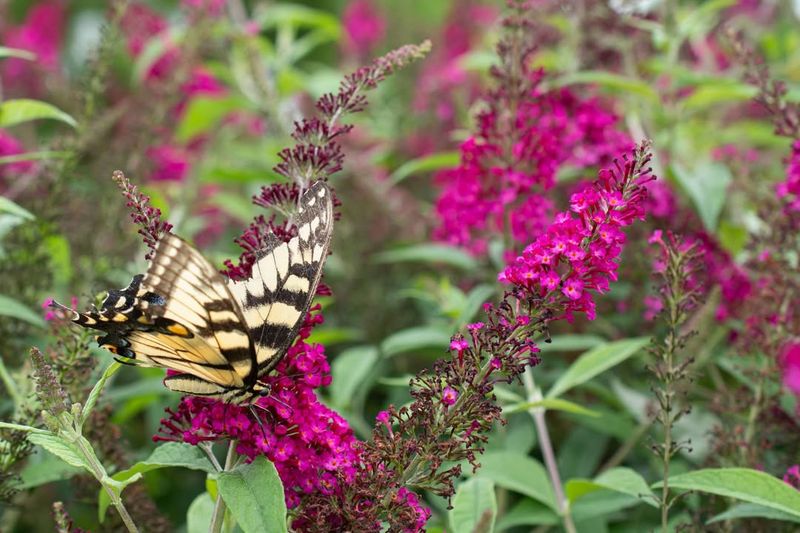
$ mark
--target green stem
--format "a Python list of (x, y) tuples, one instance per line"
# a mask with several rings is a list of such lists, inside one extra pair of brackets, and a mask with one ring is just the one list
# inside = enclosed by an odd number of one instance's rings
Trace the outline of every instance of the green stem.
[[(218, 491), (212, 518), (210, 529), (209, 528), (210, 533), (220, 533), (224, 524), (226, 511), (227, 507), (218, 488)], [(234, 439), (230, 441), (225, 463), (224, 471), (230, 470), (236, 462), (237, 456), (235, 449), (238, 441)]]
[(50, 431), (45, 430), (25, 425), (11, 423), (5, 422), (0, 422), (0, 429), (5, 429), (19, 431), (24, 431), (24, 432), (41, 434), (52, 435)]
[[(563, 526), (567, 533), (575, 533), (576, 529), (570, 514), (569, 503), (565, 496), (554, 452), (546, 423), (544, 408), (533, 408), (528, 411), (534, 420), (542, 453), (557, 500), (557, 505), (563, 521)], [(535, 386), (531, 369), (526, 369), (522, 376), (524, 386), (530, 402), (539, 402), (542, 398), (541, 391)]]
[(23, 399), (19, 392), (13, 379), (5, 366), (3, 359), (0, 356), (0, 380), (2, 380), (3, 384), (12, 400), (14, 404), (14, 411), (16, 412), (23, 403)]
[(109, 477), (104, 467), (100, 462), (86, 439), (79, 435), (78, 438), (74, 439), (74, 443), (80, 451), (95, 477), (100, 483), (108, 495), (112, 504), (118, 512), (127, 530), (131, 533), (138, 533), (138, 529), (129, 513), (123, 503), (120, 495), (103, 481)]
[(638, 426), (638, 427), (625, 441), (613, 456), (610, 458), (599, 468), (598, 473), (602, 473), (620, 465), (627, 456), (641, 439), (648, 431), (652, 425), (652, 421), (648, 420)]

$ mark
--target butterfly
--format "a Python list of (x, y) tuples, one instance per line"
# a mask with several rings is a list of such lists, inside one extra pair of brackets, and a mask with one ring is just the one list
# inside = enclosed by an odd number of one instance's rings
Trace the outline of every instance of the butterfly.
[(314, 297), (329, 249), (333, 226), (332, 192), (324, 182), (318, 181), (301, 196), (295, 222), (298, 234), (286, 243), (270, 232), (265, 236), (262, 248), (258, 250), (251, 277), (243, 281), (228, 280), (190, 244), (174, 234), (164, 234), (158, 243), (146, 273), (135, 276), (129, 286), (120, 290), (110, 290), (99, 308), (83, 313), (54, 302), (53, 306), (71, 313), (72, 321), (79, 325), (102, 331), (105, 335), (98, 338), (98, 344), (114, 354), (119, 362), (173, 370), (163, 381), (167, 388), (185, 394), (213, 398), (229, 403), (247, 405), (268, 394), (270, 389), (262, 380), (282, 359), (294, 340)]

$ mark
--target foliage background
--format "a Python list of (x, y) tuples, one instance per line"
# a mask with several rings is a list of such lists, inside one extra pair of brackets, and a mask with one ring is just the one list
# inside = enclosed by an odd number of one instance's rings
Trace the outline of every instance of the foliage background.
[[(459, 165), (461, 143), (476, 130), (501, 29), (502, 2), (232, 2), (224, 7), (215, 2), (36, 2), (0, 1), (0, 44), (13, 48), (38, 47), (36, 60), (1, 58), (2, 102), (29, 97), (52, 104), (54, 109), (25, 108), (42, 119), (15, 123), (0, 106), (0, 239), (0, 352), (6, 371), (24, 395), (31, 394), (26, 357), (29, 346), (53, 346), (59, 336), (43, 318), (42, 301), (77, 297), (82, 306), (108, 287), (121, 287), (145, 267), (142, 249), (110, 174), (119, 168), (147, 193), (180, 235), (191, 238), (216, 265), (239, 254), (233, 240), (262, 209), (248, 200), (263, 186), (283, 180), (273, 169), (294, 123), (321, 94), (335, 89), (343, 74), (404, 43), (432, 40), (431, 55), (380, 84), (344, 142), (346, 166), (332, 181), (343, 204), (324, 278), (334, 295), (322, 298), (325, 320), (310, 339), (325, 345), (334, 378), (322, 400), (348, 420), (359, 439), (368, 438), (381, 408), (408, 403), (408, 378), (444, 355), (454, 332), (478, 318), (482, 305), (503, 295), (496, 273), (526, 244), (496, 233), (481, 254), (441, 237), (442, 170)], [(691, 383), (683, 392), (691, 411), (676, 425), (677, 438), (692, 443), (672, 461), (673, 475), (708, 466), (751, 466), (779, 478), (798, 461), (796, 396), (781, 349), (800, 332), (782, 330), (780, 338), (741, 343), (742, 326), (765, 309), (750, 310), (739, 276), (770, 220), (760, 210), (774, 200), (774, 186), (786, 178), (792, 139), (774, 133), (774, 117), (752, 101), (760, 89), (743, 79), (749, 65), (733, 46), (735, 31), (764, 59), (773, 78), (787, 81), (789, 102), (797, 98), (800, 58), (797, 7), (790, 2), (578, 2), (535, 4), (536, 64), (545, 69), (541, 91), (569, 90), (580, 101), (592, 101), (617, 117), (614, 128), (631, 139), (652, 138), (664, 209), (630, 232), (617, 283), (598, 300), (598, 319), (555, 324), (533, 375), (544, 396), (570, 402), (548, 404), (547, 418), (561, 474), (579, 531), (641, 531), (657, 527), (658, 513), (642, 489), (594, 479), (609, 467), (629, 467), (649, 483), (660, 480), (660, 462), (647, 448), (661, 438), (653, 423), (652, 356), (644, 347), (665, 328), (646, 316), (653, 288), (648, 235), (656, 227), (701, 237), (706, 248), (708, 288), (685, 329), (696, 331), (681, 353), (692, 358)], [(476, 518), (457, 514), (481, 504), (490, 507), (496, 531), (561, 524), (533, 422), (524, 405), (530, 391), (514, 383), (497, 391), (509, 422), (494, 428), (476, 478), (465, 474), (451, 512), (442, 498), (424, 495), (433, 512), (428, 530), (471, 531)], [(149, 455), (163, 411), (178, 400), (161, 385), (161, 370), (125, 368), (103, 396), (108, 416), (96, 439), (124, 443), (117, 470)], [(3, 507), (2, 530), (49, 530), (53, 522), (38, 509), (63, 500), (78, 526), (99, 530), (94, 489), (41, 450), (19, 466), (25, 490)], [(187, 510), (206, 485), (203, 472), (173, 469), (150, 472), (141, 483), (159, 512), (174, 525), (185, 524)], [(702, 524), (736, 503), (694, 493), (678, 502), (672, 524), (747, 531), (795, 527), (762, 517)], [(557, 162), (555, 187), (543, 192), (559, 212), (580, 180), (593, 179), (599, 165), (578, 163), (565, 157)], [(72, 350), (60, 344), (78, 396), (109, 360), (100, 349)], [(795, 232), (784, 247), (788, 265), (798, 266)], [(10, 417), (19, 406), (6, 394), (0, 406)], [(583, 495), (581, 486), (593, 478), (596, 491)], [(2, 159), (33, 151), (33, 158)]]

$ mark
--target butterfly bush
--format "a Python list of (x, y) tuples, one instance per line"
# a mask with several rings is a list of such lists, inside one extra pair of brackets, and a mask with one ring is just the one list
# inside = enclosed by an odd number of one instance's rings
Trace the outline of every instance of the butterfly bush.
[(450, 149), (452, 132), (459, 128), (459, 107), (467, 108), (481, 95), (483, 86), (479, 76), (464, 66), (470, 52), (481, 45), (481, 40), (493, 26), (498, 17), (497, 8), (468, 1), (454, 4), (445, 18), (440, 29), (432, 39), (434, 45), (431, 55), (422, 66), (414, 93), (412, 108), (418, 115), (430, 118), (423, 126), (409, 136), (406, 148), (414, 155), (423, 155), (442, 149)]
[(434, 238), (463, 247), (477, 255), (486, 253), (491, 236), (507, 236), (516, 246), (528, 242), (542, 231), (550, 221), (554, 207), (551, 199), (544, 194), (555, 186), (558, 172), (568, 165), (583, 168), (608, 163), (613, 156), (630, 148), (633, 144), (627, 135), (617, 129), (618, 116), (605, 109), (597, 99), (583, 100), (567, 88), (544, 90), (545, 71), (529, 67), (536, 46), (527, 30), (532, 23), (523, 10), (503, 20), (507, 36), (497, 45), (501, 64), (491, 70), (495, 86), (485, 97), (485, 109), (477, 116), (477, 131), (460, 146), (461, 162), (456, 168), (440, 171), (434, 179), (442, 190), (435, 206), (440, 225), (434, 230)]
[[(49, 0), (38, 3), (30, 8), (23, 22), (17, 26), (9, 26), (0, 36), (0, 41), (4, 46), (28, 51), (35, 55), (35, 61), (18, 58), (9, 58), (0, 63), (0, 72), (6, 90), (19, 91), (27, 96), (42, 94), (44, 88), (43, 81), (38, 74), (41, 71), (58, 74), (61, 70), (60, 49), (66, 28), (66, 4), (57, 0)], [(0, 17), (6, 15), (0, 11)]]
[(262, 379), (271, 389), (270, 396), (259, 400), (256, 407), (259, 419), (254, 419), (253, 411), (249, 408), (199, 397), (185, 396), (175, 410), (168, 409), (169, 417), (162, 420), (160, 433), (154, 439), (186, 442), (195, 445), (205, 441), (235, 440), (237, 453), (251, 459), (264, 454), (275, 464), (285, 487), (287, 505), (291, 508), (298, 506), (302, 494), (318, 491), (327, 495), (335, 489), (335, 473), (342, 472), (345, 480), (352, 479), (355, 456), (353, 433), (346, 421), (337, 413), (320, 403), (314, 391), (331, 383), (330, 371), (323, 345), (306, 343), (313, 328), (324, 321), (318, 304), (311, 311), (304, 321), (296, 341), (275, 369), (275, 374)]
[(351, 0), (346, 6), (342, 15), (342, 24), (346, 34), (346, 38), (343, 43), (346, 52), (361, 58), (370, 53), (379, 42), (385, 37), (386, 29), (386, 20), (379, 11), (376, 4), (373, 0)]
[(655, 179), (647, 165), (650, 159), (647, 146), (643, 145), (633, 152), (632, 157), (624, 156), (622, 161), (615, 161), (614, 166), (601, 171), (598, 180), (571, 195), (569, 211), (559, 213), (552, 224), (511, 263), (499, 276), (499, 281), (512, 284), (546, 301), (558, 302), (563, 305), (564, 317), (571, 321), (575, 312), (585, 313), (590, 320), (595, 318), (595, 305), (592, 292), (603, 293), (609, 290), (609, 282), (617, 279), (618, 259), (625, 241), (624, 227), (645, 216), (646, 184)]
[[(499, 305), (484, 304), (485, 320), (468, 325), (465, 334), (452, 337), (447, 356), (434, 362), (433, 370), (421, 372), (410, 381), (411, 403), (400, 407), (391, 405), (379, 414), (370, 440), (356, 443), (355, 476), (349, 471), (337, 473), (338, 489), (331, 494), (313, 493), (306, 498), (295, 519), (295, 526), (311, 531), (332, 530), (363, 532), (379, 530), (383, 524), (393, 531), (417, 532), (423, 529), (430, 513), (412, 491), (426, 489), (448, 499), (454, 494), (454, 482), (462, 473), (461, 462), (467, 462), (475, 472), (489, 432), (495, 423), (503, 423), (502, 411), (493, 394), (495, 385), (513, 381), (539, 361), (535, 338), (547, 335), (548, 324), (587, 307), (592, 298), (581, 297), (584, 307), (577, 309), (570, 295), (569, 275), (550, 289), (524, 276), (517, 280), (510, 266), (501, 276), (512, 284)], [(584, 251), (582, 263), (576, 263), (573, 268), (594, 279), (613, 277), (622, 238), (602, 238), (613, 225), (617, 230), (644, 216), (645, 184), (653, 179), (649, 166), (649, 146), (644, 143), (610, 169), (601, 172), (598, 180), (582, 192), (578, 217), (560, 216), (545, 232), (546, 236), (563, 234), (568, 218), (576, 222), (568, 228), (574, 239), (573, 245)], [(582, 289), (586, 294), (606, 289), (607, 282), (593, 282)], [(528, 246), (544, 245), (544, 237)], [(550, 266), (555, 273), (560, 265), (554, 262)], [(594, 260), (595, 255), (604, 260), (600, 263)]]
[[(330, 371), (323, 345), (306, 343), (314, 326), (323, 322), (318, 304), (307, 315), (296, 340), (276, 367), (275, 373), (262, 379), (270, 388), (272, 394), (259, 400), (253, 408), (229, 404), (212, 399), (185, 396), (175, 409), (169, 409), (154, 440), (184, 442), (195, 445), (224, 440), (234, 441), (237, 453), (251, 460), (261, 454), (274, 462), (284, 485), (287, 507), (296, 508), (311, 494), (329, 496), (354, 479), (358, 451), (352, 430), (340, 415), (319, 402), (315, 390), (331, 383)], [(367, 102), (363, 93), (372, 88), (395, 70), (426, 53), (429, 44), (419, 46), (409, 45), (389, 53), (345, 78), (336, 94), (324, 94), (317, 103), (319, 116), (297, 122), (293, 136), (297, 144), (280, 152), (281, 163), (274, 170), (293, 181), (264, 187), (253, 199), (256, 205), (277, 211), (283, 218), (259, 216), (237, 240), (244, 250), (237, 263), (226, 261), (224, 274), (236, 280), (249, 278), (257, 250), (262, 249), (264, 236), (270, 232), (286, 242), (297, 233), (291, 219), (302, 190), (340, 170), (344, 156), (338, 141), (339, 136), (350, 131), (351, 126), (338, 124), (342, 114), (361, 111)], [(152, 255), (160, 237), (172, 227), (160, 219), (160, 211), (150, 205), (150, 199), (131, 185), (120, 171), (114, 175), (131, 211), (131, 215)], [(402, 496), (400, 505), (412, 505), (417, 497), (410, 493)], [(317, 293), (329, 294), (329, 290), (322, 286)]]
[[(167, 20), (143, 3), (132, 2), (125, 6), (120, 18), (120, 29), (130, 55), (135, 59), (140, 59), (150, 43), (160, 41), (163, 50), (148, 66), (143, 75), (146, 88), (171, 104), (167, 112), (171, 119), (177, 122), (183, 117), (191, 100), (198, 97), (219, 98), (228, 94), (224, 85), (211, 74), (197, 64), (197, 59), (190, 51), (182, 49), (177, 42), (173, 42), (169, 33)], [(189, 175), (195, 162), (203, 152), (207, 139), (203, 134), (186, 140), (174, 139), (170, 128), (159, 128), (155, 133), (156, 141), (145, 150), (151, 169), (149, 179), (158, 182), (166, 181), (183, 182)], [(198, 0), (182, 2), (181, 7), (193, 24), (202, 25), (207, 18), (220, 16), (224, 3)], [(180, 97), (172, 103), (169, 97), (176, 88)]]

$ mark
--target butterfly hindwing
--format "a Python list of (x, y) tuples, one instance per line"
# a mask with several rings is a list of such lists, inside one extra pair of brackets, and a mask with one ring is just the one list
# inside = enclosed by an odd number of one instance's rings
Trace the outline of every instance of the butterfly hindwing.
[(229, 287), (239, 303), (250, 337), (254, 343), (259, 377), (275, 367), (294, 339), (310, 306), (321, 277), (323, 264), (327, 256), (332, 233), (333, 208), (331, 191), (324, 182), (316, 182), (302, 197), (296, 218), (297, 235), (287, 242), (283, 242), (270, 233), (257, 256), (250, 279), (239, 282), (229, 281)]

